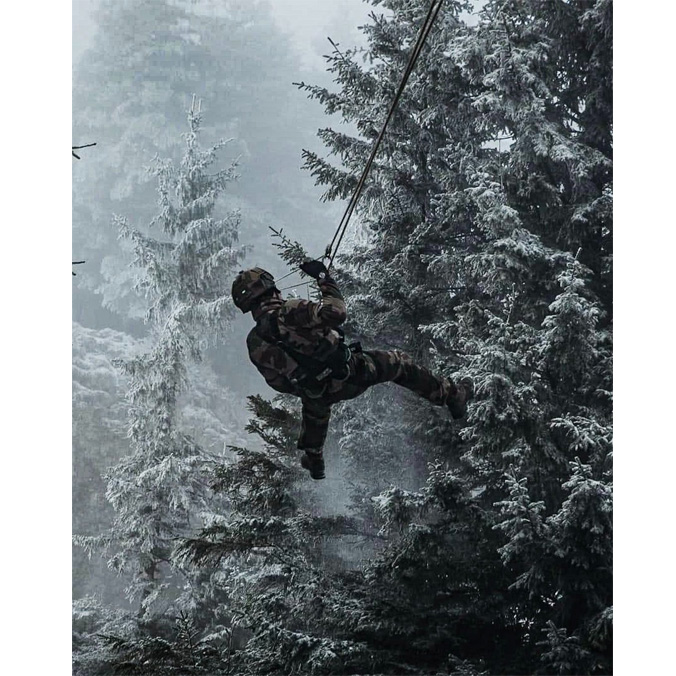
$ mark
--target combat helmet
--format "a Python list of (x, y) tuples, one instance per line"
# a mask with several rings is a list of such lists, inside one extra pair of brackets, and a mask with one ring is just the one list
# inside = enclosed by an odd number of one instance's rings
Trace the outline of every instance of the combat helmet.
[(271, 289), (275, 289), (275, 281), (272, 275), (262, 268), (255, 267), (251, 269), (239, 272), (232, 285), (232, 295), (235, 305), (244, 313), (251, 311), (257, 299)]

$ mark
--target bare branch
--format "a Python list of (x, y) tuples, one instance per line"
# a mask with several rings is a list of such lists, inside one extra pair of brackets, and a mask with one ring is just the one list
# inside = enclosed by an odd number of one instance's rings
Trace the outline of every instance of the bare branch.
[(75, 150), (94, 146), (97, 144), (95, 142), (93, 143), (77, 146), (73, 146), (72, 149), (72, 156), (76, 158), (77, 159), (81, 159), (79, 155), (74, 152)]

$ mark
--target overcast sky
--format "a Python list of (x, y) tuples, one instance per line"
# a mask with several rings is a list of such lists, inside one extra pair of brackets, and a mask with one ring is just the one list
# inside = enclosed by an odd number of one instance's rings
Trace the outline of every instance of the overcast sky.
[(348, 47), (360, 42), (360, 36), (357, 27), (367, 21), (368, 14), (373, 8), (360, 0), (271, 0), (273, 15), (282, 29), (291, 35), (305, 66), (322, 69), (324, 62), (321, 55), (328, 53), (331, 48), (326, 36)]
[[(273, 15), (282, 30), (291, 36), (304, 65), (313, 69), (323, 69), (324, 62), (321, 56), (331, 50), (326, 36), (346, 46), (352, 46), (360, 40), (357, 26), (366, 22), (368, 14), (373, 8), (361, 0), (269, 0)], [(73, 59), (77, 60), (93, 35), (95, 28), (92, 18), (92, 10), (98, 0), (72, 0), (73, 24)]]

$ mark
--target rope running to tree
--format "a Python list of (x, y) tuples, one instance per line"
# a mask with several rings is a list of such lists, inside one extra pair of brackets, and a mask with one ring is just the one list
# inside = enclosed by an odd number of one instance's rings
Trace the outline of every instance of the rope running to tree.
[[(372, 165), (386, 131), (388, 125), (395, 111), (413, 69), (442, 6), (444, 0), (432, 0), (426, 18), (422, 25), (415, 44), (412, 50), (398, 89), (389, 109), (386, 119), (374, 144), (370, 155), (354, 192), (340, 222), (332, 240), (321, 259), (329, 258), (328, 268), (332, 265), (360, 196)], [(277, 280), (277, 282), (295, 273), (296, 269)]]
[(370, 154), (352, 198), (345, 211), (327, 251), (329, 257), (329, 267), (332, 265), (343, 238), (353, 212), (361, 195), (364, 185), (389, 123), (395, 111), (414, 67), (443, 3), (443, 0), (432, 0), (427, 16), (422, 26), (415, 45), (412, 51), (397, 92), (390, 106), (387, 116)]

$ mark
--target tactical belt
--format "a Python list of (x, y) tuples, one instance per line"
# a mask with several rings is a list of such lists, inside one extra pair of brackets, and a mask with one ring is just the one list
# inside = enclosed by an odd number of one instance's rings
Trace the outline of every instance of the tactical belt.
[(349, 376), (349, 370), (348, 363), (351, 356), (351, 351), (342, 340), (334, 350), (324, 360), (320, 361), (311, 356), (302, 354), (281, 341), (277, 341), (276, 345), (285, 351), (299, 365), (289, 377), (291, 383), (311, 396), (318, 397), (324, 393), (329, 378), (344, 380)]

